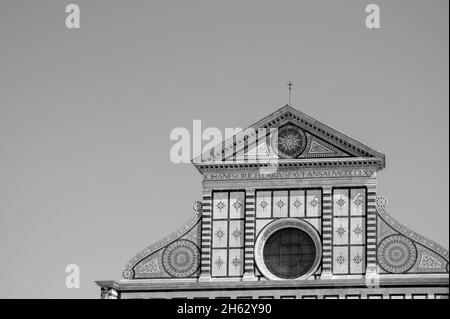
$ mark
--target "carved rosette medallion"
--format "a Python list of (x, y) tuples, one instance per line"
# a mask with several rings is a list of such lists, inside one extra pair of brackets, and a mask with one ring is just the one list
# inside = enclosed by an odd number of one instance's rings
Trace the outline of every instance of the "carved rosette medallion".
[(278, 129), (276, 134), (273, 134), (271, 144), (281, 158), (296, 158), (304, 152), (307, 143), (307, 139), (305, 133), (298, 127), (294, 125), (288, 124), (278, 128)]
[(134, 277), (134, 273), (133, 269), (127, 268), (123, 270), (122, 275), (124, 279), (133, 279)]
[(192, 242), (187, 240), (178, 240), (169, 245), (165, 250), (163, 254), (163, 265), (166, 271), (171, 275), (175, 277), (188, 277), (192, 275), (196, 272), (199, 267), (200, 263), (200, 251), (198, 247)]
[(381, 268), (390, 273), (402, 273), (406, 272), (411, 269), (416, 262), (417, 256), (417, 252), (416, 248), (414, 244), (411, 240), (404, 236), (400, 235), (392, 235), (387, 237), (379, 244), (377, 256), (378, 258), (378, 262)]
[(197, 215), (197, 216), (201, 216), (202, 212), (202, 202), (198, 201), (195, 201), (192, 206), (193, 210)]
[(377, 197), (376, 198), (376, 205), (381, 208), (386, 208), (388, 205), (388, 201), (387, 197), (383, 196), (379, 196)]

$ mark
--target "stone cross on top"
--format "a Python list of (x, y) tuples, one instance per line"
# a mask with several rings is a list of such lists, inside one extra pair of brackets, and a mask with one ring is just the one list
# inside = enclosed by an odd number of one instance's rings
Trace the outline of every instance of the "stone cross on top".
[(292, 104), (291, 103), (291, 92), (293, 84), (294, 83), (290, 82), (287, 84), (289, 91), (289, 101), (288, 105)]

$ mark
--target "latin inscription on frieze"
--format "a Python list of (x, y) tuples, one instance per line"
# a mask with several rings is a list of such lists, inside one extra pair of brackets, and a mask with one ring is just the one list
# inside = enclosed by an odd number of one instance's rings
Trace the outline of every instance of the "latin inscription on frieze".
[(258, 171), (252, 172), (238, 172), (204, 173), (204, 180), (212, 181), (227, 180), (255, 180), (278, 179), (299, 179), (322, 178), (334, 178), (357, 177), (371, 177), (375, 172), (375, 170), (366, 168), (364, 169), (340, 169), (318, 170), (287, 171), (278, 171), (271, 173), (265, 174)]

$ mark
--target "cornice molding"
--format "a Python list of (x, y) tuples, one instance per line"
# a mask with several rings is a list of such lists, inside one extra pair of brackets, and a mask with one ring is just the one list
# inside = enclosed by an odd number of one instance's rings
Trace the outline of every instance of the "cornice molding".
[[(369, 289), (365, 278), (356, 278), (352, 279), (344, 278), (331, 278), (329, 279), (306, 280), (258, 281), (217, 281), (199, 282), (198, 279), (188, 280), (169, 279), (161, 280), (141, 280), (143, 279), (117, 281), (113, 280), (96, 281), (97, 285), (103, 288), (113, 288), (122, 292), (130, 291), (134, 292), (157, 291), (161, 291), (165, 290), (169, 291), (178, 290), (188, 291), (209, 290), (233, 290), (284, 289), (299, 289), (310, 288), (325, 289), (338, 287), (347, 288), (358, 287), (364, 289)], [(449, 274), (407, 274), (405, 275), (379, 275), (379, 287), (396, 287), (400, 286), (405, 287), (444, 287), (449, 285)]]
[(353, 166), (375, 167), (377, 171), (382, 169), (384, 166), (382, 159), (376, 158), (367, 158), (361, 157), (355, 158), (325, 158), (303, 159), (285, 159), (273, 160), (263, 163), (257, 163), (246, 161), (235, 161), (213, 162), (203, 162), (196, 165), (199, 171), (202, 173), (208, 170), (225, 169), (252, 169), (264, 167), (271, 167), (276, 166), (282, 168), (297, 168), (314, 167), (339, 168)]

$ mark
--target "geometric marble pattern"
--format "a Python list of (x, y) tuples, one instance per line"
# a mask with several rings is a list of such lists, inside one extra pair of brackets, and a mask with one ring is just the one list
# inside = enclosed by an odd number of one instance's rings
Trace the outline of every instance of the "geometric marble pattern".
[(269, 191), (259, 191), (255, 194), (257, 194), (256, 201), (256, 217), (259, 218), (267, 218), (271, 217), (271, 213), (272, 201), (271, 192)]
[(273, 201), (274, 205), (273, 210), (273, 217), (276, 218), (288, 217), (288, 192), (286, 191), (274, 191), (273, 194)]
[(306, 205), (307, 203), (306, 212), (306, 216), (309, 217), (320, 217), (321, 215), (321, 191), (319, 190), (307, 190), (306, 197)]
[(212, 251), (210, 267), (212, 277), (235, 276), (242, 276), (244, 267), (244, 243), (245, 231), (244, 227), (245, 215), (245, 192), (241, 191), (222, 191), (220, 192), (213, 192), (213, 216), (211, 232), (212, 232)]
[(160, 272), (160, 270), (158, 264), (158, 258), (156, 257), (141, 265), (137, 270), (138, 272), (147, 273), (156, 273)]
[(227, 249), (213, 249), (212, 252), (212, 261), (211, 266), (212, 270), (211, 274), (214, 278), (215, 277), (227, 276), (227, 264), (228, 262)]
[(425, 252), (422, 252), (421, 260), (419, 266), (419, 268), (426, 269), (440, 269), (442, 266), (442, 262), (436, 258)]
[(332, 206), (333, 210), (333, 273), (344, 274), (365, 274), (366, 252), (365, 246), (366, 242), (366, 190), (363, 188), (340, 188), (333, 190), (333, 202)]

